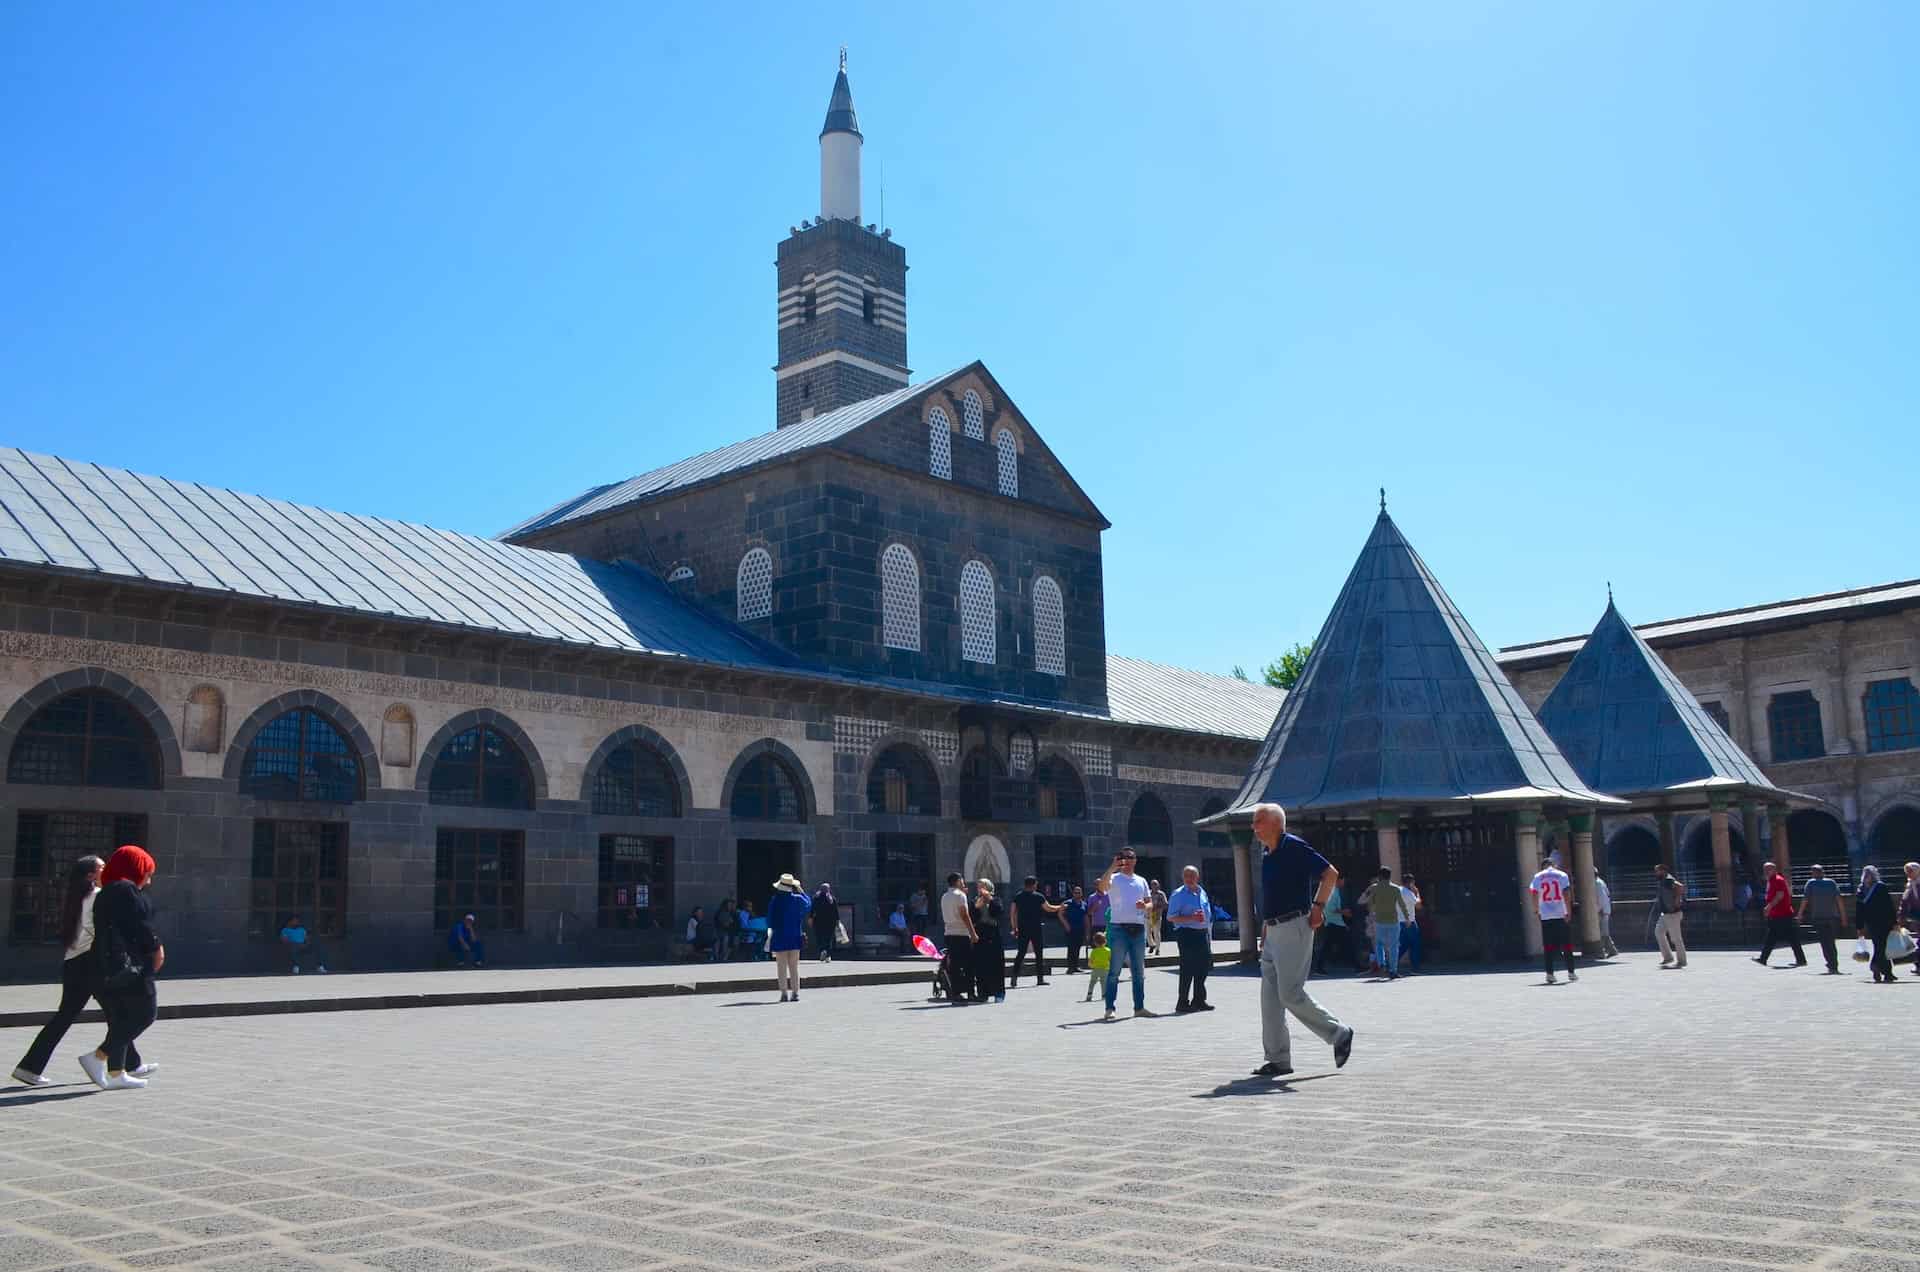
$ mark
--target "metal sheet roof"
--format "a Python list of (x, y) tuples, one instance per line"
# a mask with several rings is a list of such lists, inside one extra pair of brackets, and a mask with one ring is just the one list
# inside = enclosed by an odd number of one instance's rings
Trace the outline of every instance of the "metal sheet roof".
[(1257, 740), (1265, 737), (1287, 694), (1282, 690), (1225, 676), (1163, 666), (1155, 663), (1111, 654), (1107, 656), (1109, 713), (1114, 721)]
[(1461, 800), (1555, 799), (1588, 803), (1613, 803), (1588, 787), (1562, 755), (1426, 566), (1383, 509), (1316, 642), (1298, 683), (1287, 697), (1231, 811), (1237, 813), (1261, 801), (1279, 802), (1290, 811), (1348, 809)]
[[(1642, 638), (1655, 645), (1683, 642), (1690, 638), (1710, 638), (1756, 628), (1775, 627), (1844, 618), (1872, 608), (1920, 605), (1920, 580), (1909, 580), (1643, 624), (1636, 629)], [(1499, 652), (1500, 663), (1510, 665), (1552, 662), (1578, 653), (1588, 637), (1571, 636), (1505, 647)]]
[(1539, 711), (1539, 720), (1589, 786), (1616, 796), (1637, 796), (1692, 787), (1738, 785), (1786, 796), (1769, 782), (1757, 764), (1733, 741), (1622, 616), (1610, 600), (1600, 620)]
[(731, 665), (770, 667), (791, 663), (778, 650), (690, 605), (644, 571), (383, 518), (359, 516), (0, 447), (0, 559), (223, 593), (643, 653), (678, 656)]
[(510, 540), (525, 534), (610, 511), (625, 504), (663, 494), (827, 444), (868, 423), (907, 400), (950, 379), (967, 369), (962, 367), (914, 385), (848, 405), (831, 412), (661, 467), (624, 481), (595, 487), (507, 530), (499, 537)]

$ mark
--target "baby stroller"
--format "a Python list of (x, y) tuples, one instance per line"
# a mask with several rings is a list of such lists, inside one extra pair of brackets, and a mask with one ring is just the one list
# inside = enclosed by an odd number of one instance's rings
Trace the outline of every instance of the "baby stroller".
[(954, 950), (950, 947), (943, 951), (934, 973), (932, 981), (932, 999), (958, 1005), (965, 1002), (971, 988), (971, 977), (957, 959)]

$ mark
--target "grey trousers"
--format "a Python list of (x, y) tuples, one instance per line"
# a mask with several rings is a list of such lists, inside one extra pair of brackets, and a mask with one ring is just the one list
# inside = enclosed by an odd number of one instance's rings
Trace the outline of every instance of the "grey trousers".
[(1660, 914), (1657, 930), (1657, 937), (1663, 963), (1672, 960), (1677, 967), (1686, 967), (1687, 955), (1682, 932), (1683, 913), (1677, 911)]
[(1323, 1008), (1305, 989), (1315, 941), (1305, 915), (1265, 928), (1261, 962), (1261, 1010), (1265, 1060), (1285, 1066), (1290, 1064), (1290, 1037), (1286, 1016), (1289, 1012), (1322, 1041), (1332, 1045), (1347, 1028)]

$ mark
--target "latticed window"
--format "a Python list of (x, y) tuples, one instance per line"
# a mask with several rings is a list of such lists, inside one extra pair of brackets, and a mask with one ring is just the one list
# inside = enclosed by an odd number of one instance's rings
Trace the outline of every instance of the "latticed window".
[(445, 745), (433, 766), (430, 782), (430, 802), (436, 804), (515, 809), (533, 808), (533, 784), (528, 764), (514, 740), (490, 725), (480, 725), (458, 734)]
[(696, 578), (696, 573), (690, 565), (681, 564), (673, 568), (666, 578), (669, 583), (693, 582)]
[(655, 748), (631, 739), (619, 747), (609, 756), (595, 777), (592, 796), (594, 814), (670, 818), (681, 816), (678, 781), (666, 759)]
[(1768, 706), (1768, 716), (1772, 761), (1779, 762), (1821, 757), (1826, 755), (1819, 704), (1810, 691), (1798, 690), (1774, 695)]
[(1078, 774), (1071, 765), (1060, 759), (1051, 757), (1040, 761), (1035, 770), (1037, 812), (1040, 817), (1050, 819), (1080, 820), (1086, 816), (1086, 796)]
[(1018, 497), (1018, 453), (1014, 437), (1009, 430), (1003, 429), (994, 435), (997, 454), (998, 493), (1012, 497)]
[(490, 930), (519, 931), (524, 923), (523, 873), (524, 835), (519, 831), (443, 828), (437, 832), (434, 907), (434, 925), (443, 933), (458, 919), (473, 913), (482, 941)]
[(756, 547), (749, 550), (742, 558), (737, 573), (737, 594), (738, 616), (741, 621), (750, 621), (767, 617), (771, 613), (772, 593), (772, 563), (770, 555), (765, 549)]
[(16, 818), (11, 939), (17, 943), (63, 944), (62, 913), (68, 872), (79, 858), (91, 855), (105, 860), (122, 844), (143, 844), (146, 840), (146, 818), (137, 814), (22, 811)]
[(1035, 669), (1042, 673), (1063, 676), (1066, 672), (1063, 599), (1058, 585), (1050, 576), (1040, 576), (1033, 587)]
[(867, 786), (868, 812), (886, 814), (936, 816), (940, 814), (940, 791), (938, 779), (931, 765), (917, 749), (896, 744), (885, 749), (874, 759)]
[(911, 551), (901, 544), (891, 544), (882, 552), (880, 564), (883, 593), (882, 601), (883, 643), (888, 648), (917, 652), (921, 649), (921, 612), (918, 568)]
[(673, 839), (661, 837), (613, 834), (599, 837), (598, 926), (603, 929), (648, 929), (670, 927), (673, 921), (671, 880), (672, 876)]
[(249, 933), (255, 937), (274, 938), (291, 917), (301, 916), (315, 935), (338, 937), (345, 931), (346, 895), (346, 826), (337, 822), (257, 820), (254, 824)]
[(963, 568), (960, 581), (960, 605), (962, 625), (961, 653), (964, 660), (992, 665), (997, 660), (997, 645), (994, 588), (991, 573), (981, 561), (968, 561)]
[(9, 756), (8, 779), (10, 783), (155, 789), (161, 785), (161, 764), (153, 731), (125, 700), (105, 690), (87, 689), (64, 695), (41, 707), (23, 726)]
[(1031, 772), (1036, 752), (1036, 744), (1032, 733), (1021, 731), (1013, 734), (1009, 739), (1008, 747), (1010, 772), (1017, 776), (1025, 776)]
[(241, 793), (257, 798), (293, 801), (351, 803), (362, 795), (361, 766), (347, 741), (331, 721), (310, 708), (299, 708), (274, 718), (258, 731), (247, 753), (240, 784)]
[(929, 470), (931, 475), (944, 479), (952, 479), (951, 442), (951, 425), (948, 417), (942, 407), (934, 406), (928, 414)]
[(749, 763), (736, 782), (730, 806), (731, 816), (745, 820), (797, 822), (802, 820), (803, 804), (798, 783), (786, 764), (772, 754), (762, 753)]
[(1731, 736), (1731, 724), (1729, 715), (1724, 705), (1718, 701), (1712, 701), (1701, 704), (1706, 713), (1719, 725), (1723, 732)]
[(1869, 683), (1863, 702), (1869, 752), (1920, 747), (1920, 695), (1910, 679), (1900, 678)]
[(967, 437), (974, 440), (984, 440), (984, 414), (982, 400), (975, 390), (969, 389), (963, 394), (962, 403), (963, 425)]
[(1143, 793), (1135, 801), (1129, 816), (1127, 828), (1127, 844), (1137, 846), (1155, 846), (1172, 845), (1172, 829), (1170, 816), (1164, 804), (1152, 793)]

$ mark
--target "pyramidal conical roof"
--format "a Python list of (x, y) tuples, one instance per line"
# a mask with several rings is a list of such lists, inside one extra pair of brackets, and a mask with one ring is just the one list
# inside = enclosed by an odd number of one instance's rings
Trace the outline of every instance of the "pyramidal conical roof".
[(1541, 708), (1539, 719), (1580, 775), (1593, 788), (1621, 797), (1742, 787), (1784, 796), (1709, 714), (1617, 610), (1610, 596), (1606, 611)]
[(834, 84), (821, 135), (838, 131), (848, 132), (860, 137), (860, 132), (843, 59)]
[(1459, 801), (1616, 803), (1585, 785), (1383, 508), (1313, 648), (1300, 680), (1285, 701), (1229, 816), (1270, 800), (1291, 812), (1349, 810)]

